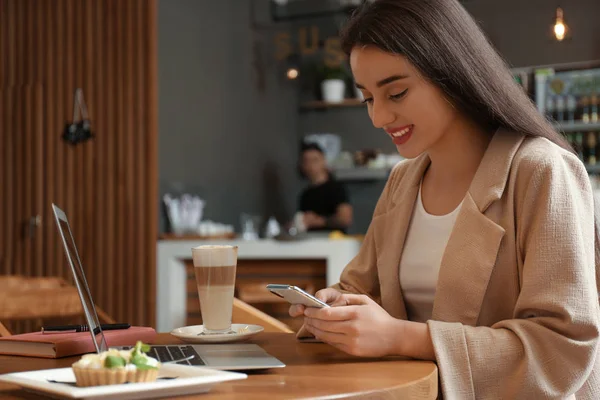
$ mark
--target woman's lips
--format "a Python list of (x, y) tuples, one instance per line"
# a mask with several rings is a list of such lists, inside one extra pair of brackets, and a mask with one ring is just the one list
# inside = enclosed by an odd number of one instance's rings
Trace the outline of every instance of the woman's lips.
[(407, 125), (402, 127), (389, 129), (386, 129), (387, 132), (391, 137), (393, 141), (396, 145), (403, 145), (409, 140), (413, 133), (414, 125), (410, 124), (412, 125)]

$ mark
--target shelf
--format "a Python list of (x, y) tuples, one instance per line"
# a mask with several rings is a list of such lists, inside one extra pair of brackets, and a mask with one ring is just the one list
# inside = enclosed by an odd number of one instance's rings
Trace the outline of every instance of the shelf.
[(288, 2), (284, 5), (278, 5), (276, 1), (271, 0), (271, 17), (274, 22), (304, 20), (308, 20), (316, 18), (332, 17), (338, 15), (348, 17), (355, 10), (357, 5), (348, 5), (344, 6), (340, 5), (340, 1), (328, 0), (297, 0)]
[(336, 169), (332, 171), (337, 180), (342, 181), (358, 181), (381, 180), (386, 180), (389, 174), (389, 169), (374, 168), (360, 167), (354, 168)]
[(577, 132), (581, 131), (585, 132), (596, 131), (600, 131), (600, 123), (592, 123), (574, 122), (572, 123), (568, 122), (562, 123), (554, 123), (553, 126), (558, 130), (564, 132)]
[(313, 110), (333, 108), (356, 107), (360, 106), (364, 106), (361, 100), (357, 99), (345, 99), (343, 102), (335, 103), (323, 101), (311, 101), (305, 102), (300, 105), (300, 109), (305, 110)]
[(221, 235), (205, 236), (193, 234), (186, 234), (180, 235), (173, 233), (163, 233), (159, 235), (159, 240), (173, 240), (184, 241), (199, 240), (197, 241), (204, 240), (232, 240), (237, 237), (236, 233), (226, 233)]

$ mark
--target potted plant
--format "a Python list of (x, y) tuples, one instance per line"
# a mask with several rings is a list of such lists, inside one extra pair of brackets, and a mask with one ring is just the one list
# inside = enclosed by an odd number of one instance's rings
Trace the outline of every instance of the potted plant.
[(321, 84), (321, 93), (324, 101), (334, 103), (338, 103), (344, 100), (346, 89), (346, 80), (349, 75), (342, 65), (335, 67), (331, 67), (324, 65), (321, 72), (322, 77)]

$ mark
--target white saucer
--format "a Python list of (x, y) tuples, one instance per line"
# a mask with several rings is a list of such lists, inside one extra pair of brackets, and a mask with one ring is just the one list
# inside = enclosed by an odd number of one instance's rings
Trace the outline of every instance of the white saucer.
[(177, 328), (171, 331), (171, 335), (175, 336), (188, 343), (223, 343), (241, 341), (246, 340), (264, 330), (263, 326), (246, 324), (232, 324), (232, 330), (237, 333), (225, 334), (203, 335), (198, 334), (204, 331), (203, 325), (196, 325)]

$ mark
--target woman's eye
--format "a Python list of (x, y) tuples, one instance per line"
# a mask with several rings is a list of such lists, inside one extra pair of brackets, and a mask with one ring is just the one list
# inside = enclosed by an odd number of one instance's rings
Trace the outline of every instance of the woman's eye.
[(408, 89), (406, 89), (401, 92), (397, 94), (388, 96), (393, 100), (396, 100), (400, 99), (405, 96), (408, 91)]
[[(398, 100), (404, 97), (408, 91), (408, 89), (406, 89), (401, 92), (397, 94), (392, 95), (388, 95), (391, 100)], [(372, 104), (373, 102), (373, 98), (371, 97), (367, 98), (366, 96), (362, 102), (363, 103)]]

